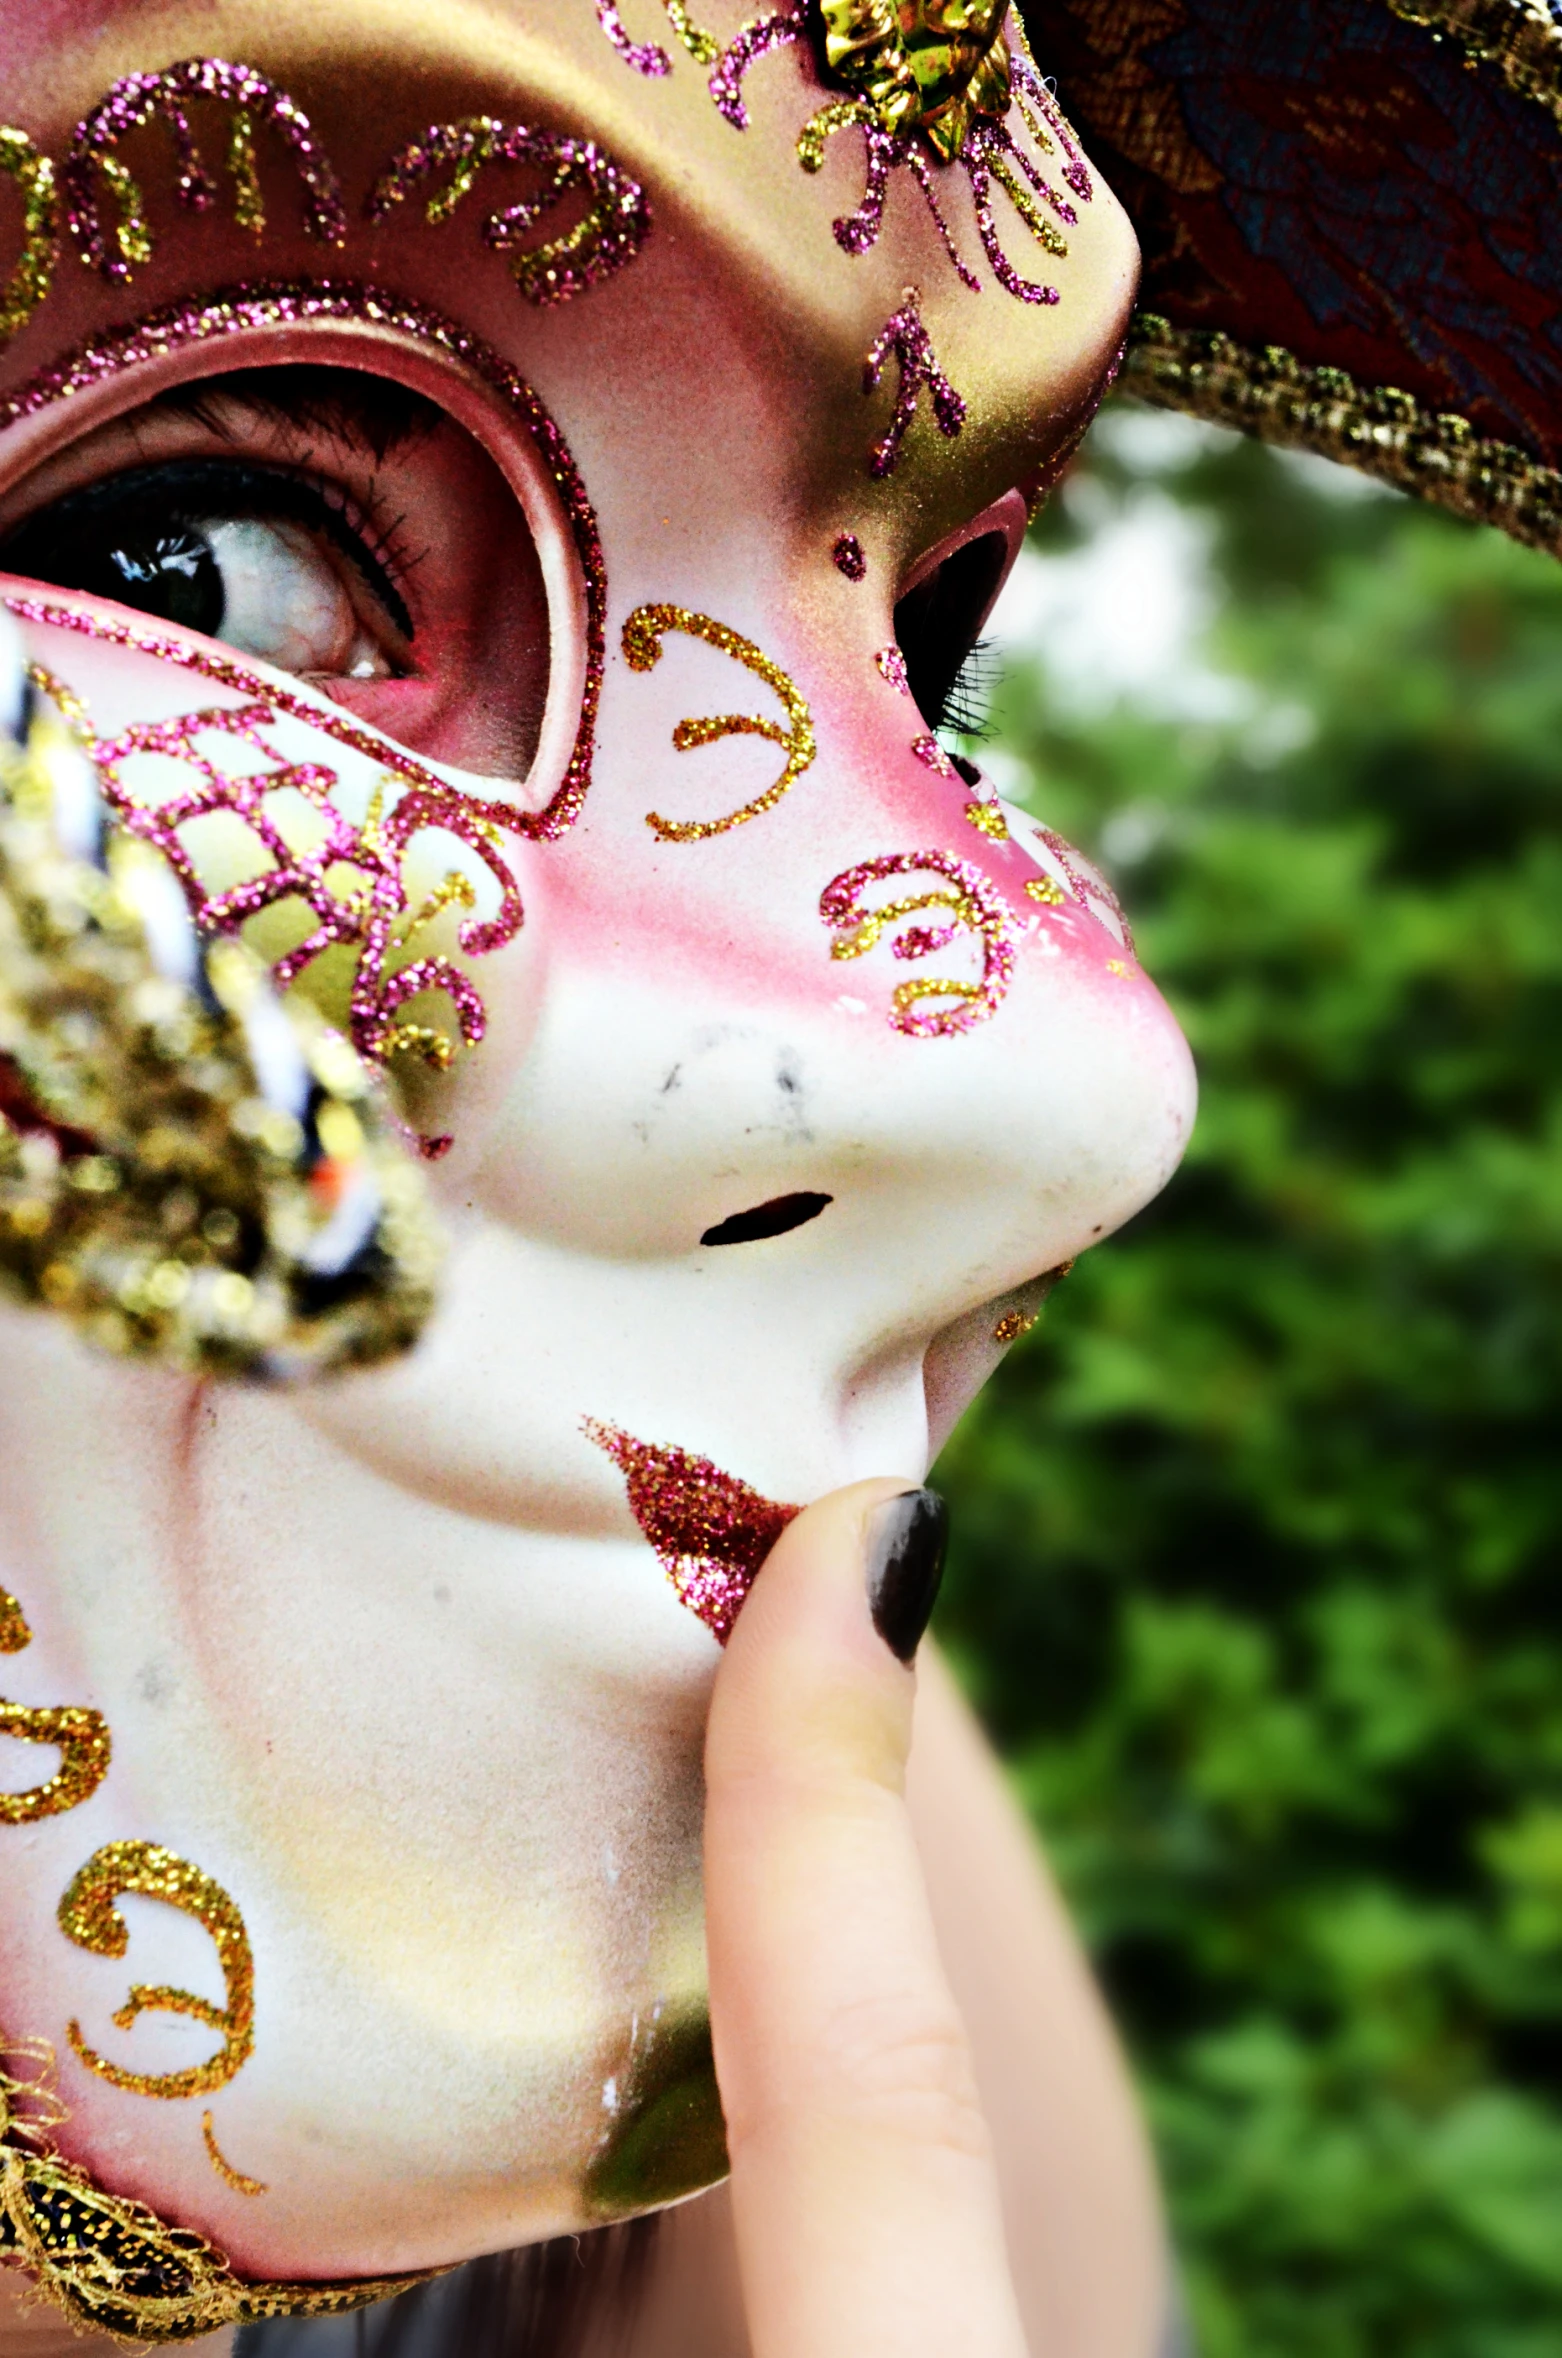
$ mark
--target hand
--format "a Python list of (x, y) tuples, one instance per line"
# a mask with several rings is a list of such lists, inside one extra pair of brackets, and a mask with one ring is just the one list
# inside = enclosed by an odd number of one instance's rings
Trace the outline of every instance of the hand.
[(753, 2358), (1024, 2358), (1026, 2344), (1004, 2244), (997, 2175), (963, 2026), (941, 1964), (903, 1788), (916, 1679), (908, 1663), (931, 1610), (942, 1562), (943, 1514), (935, 1495), (882, 1479), (837, 1492), (806, 1511), (784, 1532), (748, 1599), (717, 1678), (707, 1738), (707, 1923), (715, 2058), (728, 2128), (739, 2262)]

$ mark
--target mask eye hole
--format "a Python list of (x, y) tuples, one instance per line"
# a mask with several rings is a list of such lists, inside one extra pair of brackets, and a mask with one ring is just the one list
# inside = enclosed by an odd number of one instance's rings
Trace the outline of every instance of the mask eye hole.
[(512, 781), (527, 778), (537, 753), (550, 682), (550, 614), (539, 552), (520, 502), (491, 454), (437, 401), (365, 368), (282, 363), (177, 383), (60, 449), (12, 487), (0, 505), (0, 570), (183, 627), (303, 680), (418, 754)]
[(950, 724), (967, 730), (975, 715), (962, 709), (962, 676), (978, 646), (978, 632), (1002, 579), (1010, 556), (1010, 544), (1001, 532), (989, 532), (962, 543), (902, 597), (894, 609), (895, 634), (906, 663), (908, 686), (919, 711), (930, 730)]

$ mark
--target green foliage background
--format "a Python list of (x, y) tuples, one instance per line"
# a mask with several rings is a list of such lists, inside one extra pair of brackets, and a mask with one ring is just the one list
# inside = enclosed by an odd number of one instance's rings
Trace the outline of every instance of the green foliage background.
[(1114, 867), (1148, 964), (1181, 1018), (1201, 1067), (1202, 1111), (1186, 1166), (1158, 1204), (1078, 1265), (940, 1461), (958, 1535), (939, 1628), (1018, 1778), (1119, 2011), (1148, 2098), (1204, 2358), (1556, 2358), (1562, 2347), (1562, 1499), (1555, 1428), (1562, 1391), (1562, 570), (1549, 560), (1388, 496), (1345, 498), (1307, 467), (1204, 429), (1163, 448), (1117, 412), (1039, 536), (1057, 554), (1154, 489), (1200, 524), (1221, 595), (1204, 651), (1242, 689), (1242, 711), (1171, 721), (1124, 697), (1092, 713), (1042, 659), (1010, 664), (996, 698), (996, 744), (1027, 767), (1031, 807)]

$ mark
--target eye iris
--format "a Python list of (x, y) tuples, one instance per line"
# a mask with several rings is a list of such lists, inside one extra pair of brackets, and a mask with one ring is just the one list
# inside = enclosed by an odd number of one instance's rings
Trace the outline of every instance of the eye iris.
[(106, 550), (101, 586), (83, 578), (76, 585), (90, 594), (96, 590), (162, 619), (209, 636), (220, 635), (226, 603), (222, 574), (209, 542), (196, 532), (180, 529), (140, 543), (126, 540)]
[(158, 619), (227, 642), (303, 676), (347, 674), (356, 678), (400, 677), (383, 636), (413, 637), (412, 617), (379, 558), (322, 488), (296, 476), (235, 461), (194, 459), (136, 469), (67, 495), (22, 523), (0, 542), (0, 569), (92, 596), (110, 598)]

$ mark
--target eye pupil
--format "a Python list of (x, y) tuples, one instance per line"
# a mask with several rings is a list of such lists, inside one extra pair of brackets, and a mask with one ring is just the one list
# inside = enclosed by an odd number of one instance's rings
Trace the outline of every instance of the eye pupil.
[[(208, 542), (198, 534), (183, 529), (142, 544), (120, 543), (107, 550), (102, 592), (162, 619), (214, 637), (220, 634), (226, 602), (221, 571)], [(75, 585), (90, 593), (97, 585), (83, 580)]]

